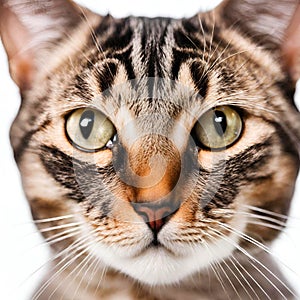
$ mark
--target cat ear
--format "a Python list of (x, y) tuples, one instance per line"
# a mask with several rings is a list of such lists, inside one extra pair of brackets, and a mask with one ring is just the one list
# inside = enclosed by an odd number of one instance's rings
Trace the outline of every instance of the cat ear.
[(43, 64), (49, 53), (55, 46), (58, 42), (67, 36), (72, 28), (76, 26), (81, 20), (81, 12), (78, 7), (70, 1), (66, 0), (38, 1), (40, 0), (0, 0), (0, 35), (8, 57), (11, 76), (21, 90), (29, 89), (33, 80), (39, 65)]
[(238, 28), (247, 36), (263, 47), (271, 51), (283, 61), (283, 65), (289, 73), (295, 83), (300, 77), (300, 5), (299, 0), (278, 0), (274, 1), (270, 0), (224, 0), (218, 8), (223, 20), (234, 27)]

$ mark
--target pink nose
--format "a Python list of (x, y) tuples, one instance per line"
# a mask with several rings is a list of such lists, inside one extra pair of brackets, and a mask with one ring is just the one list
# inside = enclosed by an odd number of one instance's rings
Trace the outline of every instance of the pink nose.
[(152, 202), (148, 203), (137, 203), (131, 202), (131, 204), (135, 210), (144, 220), (156, 236), (166, 222), (167, 223), (172, 216), (177, 210), (177, 208), (169, 203), (165, 203), (157, 204)]

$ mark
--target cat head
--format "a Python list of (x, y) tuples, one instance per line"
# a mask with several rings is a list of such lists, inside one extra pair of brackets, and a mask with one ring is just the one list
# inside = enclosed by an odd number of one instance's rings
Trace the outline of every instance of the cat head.
[(11, 130), (11, 141), (34, 219), (46, 221), (37, 224), (42, 229), (50, 224), (57, 229), (41, 231), (48, 238), (59, 233), (65, 238), (52, 244), (52, 248), (58, 252), (68, 248), (76, 252), (80, 246), (82, 256), (90, 254), (98, 258), (103, 264), (142, 282), (153, 285), (175, 283), (191, 274), (226, 258), (236, 251), (254, 251), (253, 239), (266, 243), (272, 242), (284, 224), (275, 217), (288, 212), (299, 165), (300, 118), (293, 101), (296, 81), (299, 77), (300, 36), (299, 31), (300, 16), (298, 1), (287, 0), (277, 1), (225, 1), (212, 11), (200, 13), (189, 19), (148, 18), (136, 17), (116, 19), (111, 16), (100, 16), (70, 1), (63, 0), (41, 1), (1, 1), (0, 19), (1, 37), (9, 59), (11, 75), (20, 88), (23, 103)]

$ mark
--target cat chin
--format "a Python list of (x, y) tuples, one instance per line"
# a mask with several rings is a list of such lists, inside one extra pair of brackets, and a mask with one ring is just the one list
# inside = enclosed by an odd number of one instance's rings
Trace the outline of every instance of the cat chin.
[[(163, 246), (153, 247), (146, 249), (138, 256), (128, 257), (120, 256), (113, 252), (111, 248), (106, 248), (99, 245), (94, 251), (94, 254), (106, 265), (129, 276), (135, 280), (151, 286), (166, 285), (176, 284), (191, 275), (205, 268), (209, 267), (212, 263), (226, 259), (234, 251), (235, 247), (227, 242), (223, 240), (220, 240), (213, 244), (207, 243), (204, 247), (202, 244), (196, 245), (190, 249), (189, 255), (179, 256), (173, 254)], [(234, 237), (230, 237), (233, 243), (239, 243)]]

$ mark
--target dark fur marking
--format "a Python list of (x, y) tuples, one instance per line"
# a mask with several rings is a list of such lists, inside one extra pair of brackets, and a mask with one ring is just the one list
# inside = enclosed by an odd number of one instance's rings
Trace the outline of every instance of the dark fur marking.
[[(113, 196), (110, 191), (106, 186), (107, 185), (113, 186), (115, 184), (113, 167), (110, 165), (101, 169), (94, 164), (90, 164), (71, 157), (56, 148), (43, 145), (41, 148), (40, 158), (47, 172), (60, 184), (68, 190), (67, 195), (73, 200), (78, 202), (87, 201), (88, 205), (99, 208), (99, 213), (101, 217), (105, 217), (111, 212), (111, 200)], [(106, 194), (106, 198), (102, 197)]]
[(124, 19), (123, 23), (122, 21), (121, 21), (114, 26), (114, 33), (113, 33), (103, 42), (101, 46), (102, 46), (103, 50), (110, 49), (110, 48), (116, 50), (122, 49), (129, 45), (132, 40), (133, 36), (133, 31), (131, 27), (130, 27), (128, 23), (128, 19)]
[(109, 62), (105, 64), (105, 68), (99, 72), (96, 73), (96, 75), (101, 91), (103, 92), (109, 89), (113, 84), (115, 77), (117, 73), (118, 67), (115, 63)]
[(204, 99), (206, 95), (208, 90), (208, 75), (204, 69), (203, 65), (196, 61), (194, 61), (191, 65), (190, 67), (192, 79), (193, 79), (194, 83), (199, 94), (200, 94)]
[(74, 90), (72, 89), (71, 93), (76, 95), (83, 99), (87, 99), (88, 100), (92, 99), (93, 95), (91, 90), (90, 85), (85, 79), (84, 76), (86, 75), (82, 74), (76, 74), (74, 80), (74, 85), (75, 89)]
[(264, 179), (272, 178), (273, 174), (267, 174), (263, 176), (258, 174), (258, 170), (268, 162), (270, 157), (268, 150), (271, 144), (269, 139), (264, 142), (252, 146), (227, 161), (223, 161), (214, 167), (212, 173), (202, 169), (200, 171), (205, 177), (206, 187), (215, 186), (220, 186), (214, 194), (210, 194), (210, 192), (207, 188), (205, 198), (200, 198), (201, 205), (204, 210), (210, 217), (209, 212), (212, 208), (225, 208), (233, 202), (239, 192), (239, 188), (244, 184), (260, 181)]
[(42, 130), (47, 129), (45, 128), (51, 124), (51, 120), (47, 119), (37, 128), (27, 132), (23, 137), (21, 140), (21, 141), (18, 146), (14, 149), (14, 157), (17, 163), (19, 163), (20, 160), (25, 151), (29, 144), (33, 135)]

